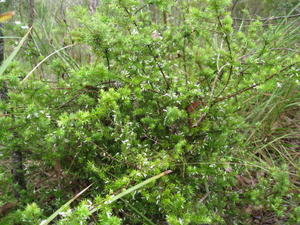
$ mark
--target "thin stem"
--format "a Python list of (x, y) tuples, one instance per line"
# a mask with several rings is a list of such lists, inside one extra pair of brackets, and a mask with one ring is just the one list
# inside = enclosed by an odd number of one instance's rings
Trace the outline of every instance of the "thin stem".
[(213, 104), (215, 104), (239, 95), (245, 92), (255, 88), (265, 83), (270, 80), (274, 77), (295, 65), (300, 62), (295, 62), (297, 63), (294, 63), (285, 67), (282, 69), (277, 73), (275, 73), (266, 78), (265, 81), (251, 85), (251, 86), (241, 89), (229, 95), (225, 96), (221, 98), (216, 98), (213, 102)]
[(70, 44), (72, 45), (69, 45), (55, 51), (46, 57), (35, 66), (25, 77), (21, 82), (22, 83), (26, 81), (37, 68), (47, 60), (47, 59), (61, 51), (68, 48), (75, 46), (75, 44)]
[[(300, 17), (300, 13), (298, 14), (296, 14), (288, 16), (280, 16), (274, 17), (274, 16), (267, 18), (258, 19), (260, 21), (271, 21), (275, 20), (286, 19)], [(256, 21), (257, 19), (251, 19), (237, 18), (233, 18), (234, 20), (243, 21)]]
[[(230, 63), (229, 75), (225, 85), (224, 86), (220, 93), (217, 95), (218, 97), (222, 95), (222, 94), (228, 86), (232, 76), (233, 71), (233, 67), (232, 63), (233, 59), (231, 46), (228, 35), (227, 33), (224, 33), (225, 37), (224, 38), (229, 51), (230, 57), (231, 62)], [(223, 25), (221, 21), (220, 16), (217, 16), (218, 22), (220, 27), (223, 28)]]
[[(150, 54), (154, 60), (155, 63), (164, 79), (164, 82), (165, 80), (167, 90), (171, 89), (170, 88), (170, 85), (164, 72), (161, 65), (160, 64), (157, 59), (157, 56), (155, 56), (152, 49), (150, 45), (147, 45), (148, 51), (149, 49)], [(128, 14), (129, 17), (132, 17), (131, 14), (128, 9), (124, 6), (122, 6), (127, 14)], [(139, 27), (135, 20), (133, 20), (133, 23), (134, 25), (137, 29), (139, 32)]]

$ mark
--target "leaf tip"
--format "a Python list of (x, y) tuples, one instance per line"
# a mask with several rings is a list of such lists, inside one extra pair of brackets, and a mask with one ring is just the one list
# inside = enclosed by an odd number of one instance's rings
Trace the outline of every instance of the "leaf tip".
[(167, 175), (173, 172), (172, 170), (168, 170), (164, 172), (163, 171), (164, 175)]

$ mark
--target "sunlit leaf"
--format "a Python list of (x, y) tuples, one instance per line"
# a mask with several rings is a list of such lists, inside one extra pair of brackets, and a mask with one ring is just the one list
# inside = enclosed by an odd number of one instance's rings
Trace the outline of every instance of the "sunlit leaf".
[(7, 12), (0, 14), (0, 22), (4, 22), (12, 18), (15, 14), (15, 12), (14, 11), (10, 11), (8, 12)]

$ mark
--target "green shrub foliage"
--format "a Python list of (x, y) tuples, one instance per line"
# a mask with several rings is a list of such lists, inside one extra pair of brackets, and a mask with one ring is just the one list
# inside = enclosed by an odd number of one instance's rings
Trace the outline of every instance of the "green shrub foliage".
[[(248, 107), (255, 104), (265, 93), (269, 93), (283, 85), (296, 85), (299, 80), (299, 57), (279, 50), (286, 47), (285, 37), (288, 33), (282, 26), (269, 24), (267, 28), (260, 20), (254, 20), (244, 26), (240, 21), (234, 21), (230, 13), (231, 2), (215, 0), (189, 1), (157, 0), (148, 1), (126, 0), (103, 0), (97, 12), (93, 15), (83, 8), (77, 8), (72, 15), (78, 22), (78, 27), (72, 31), (74, 41), (82, 49), (91, 48), (95, 56), (90, 63), (77, 69), (68, 69), (57, 59), (50, 65), (57, 76), (46, 82), (34, 75), (21, 84), (20, 77), (26, 76), (18, 64), (13, 65), (4, 77), (10, 88), (9, 103), (1, 101), (1, 112), (9, 112), (11, 116), (0, 116), (0, 140), (5, 150), (2, 157), (8, 156), (13, 149), (20, 148), (34, 167), (27, 167), (27, 178), (38, 166), (53, 167), (58, 161), (61, 165), (61, 183), (54, 191), (50, 189), (36, 200), (30, 193), (27, 199), (40, 202), (52, 195), (56, 199), (41, 206), (48, 213), (59, 207), (71, 194), (70, 190), (78, 191), (94, 181), (93, 189), (89, 193), (90, 199), (96, 203), (113, 194), (166, 170), (173, 170), (171, 174), (100, 211), (96, 221), (101, 224), (154, 224), (238, 224), (251, 216), (251, 212), (259, 209), (273, 212), (280, 218), (286, 218), (286, 210), (291, 212), (290, 221), (299, 221), (299, 207), (291, 206), (286, 207), (286, 198), (293, 202), (296, 196), (289, 192), (291, 185), (286, 165), (279, 169), (268, 166), (257, 167), (250, 163), (251, 143), (246, 143), (252, 123), (245, 117)], [(86, 213), (90, 203), (81, 202), (77, 208), (66, 212), (56, 224), (87, 224), (92, 218)], [(25, 208), (26, 221), (35, 221), (34, 214), (42, 214), (35, 204)], [(248, 173), (259, 173), (265, 170), (264, 174), (248, 184), (246, 178)], [(61, 78), (61, 69), (69, 75)], [(35, 187), (29, 183), (29, 189)]]

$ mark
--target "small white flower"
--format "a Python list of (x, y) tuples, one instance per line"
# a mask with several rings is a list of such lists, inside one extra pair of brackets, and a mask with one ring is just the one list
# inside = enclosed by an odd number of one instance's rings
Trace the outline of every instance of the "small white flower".
[(151, 37), (154, 39), (162, 39), (162, 37), (160, 33), (156, 30), (152, 32)]
[(72, 213), (72, 209), (68, 209), (68, 210), (64, 212), (60, 212), (59, 215), (62, 215), (60, 216), (65, 217), (71, 214)]
[(282, 87), (282, 84), (278, 82), (277, 83), (277, 87), (280, 88)]
[(137, 35), (139, 33), (138, 30), (134, 29), (132, 32), (133, 35)]
[(21, 21), (15, 21), (16, 26), (17, 25), (20, 25), (21, 23)]
[(26, 25), (20, 27), (23, 29), (27, 29), (30, 28)]

